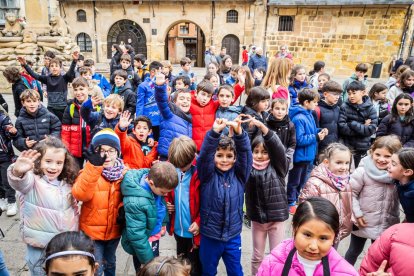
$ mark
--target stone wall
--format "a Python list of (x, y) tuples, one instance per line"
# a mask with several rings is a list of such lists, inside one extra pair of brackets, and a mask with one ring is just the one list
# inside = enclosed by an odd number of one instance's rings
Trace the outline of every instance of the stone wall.
[[(401, 41), (404, 25), (404, 19), (407, 11), (407, 7), (391, 7), (387, 12), (387, 7), (367, 6), (366, 8), (360, 7), (343, 8), (337, 7), (321, 8), (271, 8), (268, 21), (268, 32), (267, 49), (271, 55), (277, 53), (280, 45), (286, 44), (293, 55), (295, 63), (299, 63), (304, 65), (311, 71), (314, 61), (321, 60), (326, 62), (329, 73), (337, 75), (351, 75), (357, 63), (363, 62), (372, 65), (376, 60), (384, 63), (382, 69), (382, 77), (386, 77), (388, 65), (392, 55), (398, 53)], [(294, 32), (278, 32), (279, 15), (294, 15)]]

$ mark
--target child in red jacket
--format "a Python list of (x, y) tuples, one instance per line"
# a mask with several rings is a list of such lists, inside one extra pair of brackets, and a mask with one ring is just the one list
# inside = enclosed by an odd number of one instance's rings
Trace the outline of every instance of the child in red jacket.
[(180, 136), (172, 141), (169, 148), (168, 157), (169, 162), (175, 166), (179, 177), (179, 184), (173, 191), (168, 194), (166, 198), (168, 211), (170, 215), (170, 227), (169, 231), (170, 235), (174, 234), (177, 244), (177, 255), (183, 254), (183, 257), (189, 259), (191, 263), (191, 275), (201, 275), (201, 263), (199, 257), (199, 253), (200, 237), (199, 233), (200, 221), (200, 215), (199, 211), (200, 205), (200, 191), (199, 193), (200, 183), (195, 164), (196, 146), (193, 140), (186, 136)]
[(210, 82), (206, 80), (202, 80), (197, 86), (196, 93), (192, 95), (192, 103), (190, 108), (190, 112), (192, 116), (192, 137), (197, 146), (197, 150), (199, 153), (203, 141), (207, 131), (211, 129), (215, 119), (215, 114), (217, 109), (219, 105), (218, 101), (212, 101), (211, 99), (214, 92), (214, 86)]

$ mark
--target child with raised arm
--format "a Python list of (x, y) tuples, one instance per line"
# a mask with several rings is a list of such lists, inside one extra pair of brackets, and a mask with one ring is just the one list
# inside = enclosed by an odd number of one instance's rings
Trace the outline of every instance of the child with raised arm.
[[(242, 129), (240, 116), (234, 121), (229, 121), (225, 119), (216, 119), (211, 130), (206, 134), (197, 163), (197, 167), (201, 188), (200, 199), (201, 205), (200, 209), (201, 225), (200, 259), (202, 264), (203, 275), (216, 275), (219, 261), (223, 257), (228, 275), (243, 275), (241, 263), (241, 234), (243, 222), (243, 213), (244, 191), (253, 163), (250, 143), (247, 133)], [(228, 125), (234, 133), (233, 139), (220, 134)]]
[(75, 69), (76, 63), (79, 57), (79, 52), (75, 51), (72, 55), (73, 60), (69, 69), (69, 71), (62, 75), (61, 72), (61, 61), (57, 58), (51, 59), (49, 67), (50, 75), (40, 75), (34, 72), (27, 64), (25, 58), (21, 57), (17, 57), (19, 62), (32, 77), (46, 85), (47, 91), (44, 92), (44, 96), (46, 94), (48, 101), (48, 109), (59, 118), (60, 121), (62, 121), (64, 111), (67, 105), (68, 83), (72, 81), (75, 77)]

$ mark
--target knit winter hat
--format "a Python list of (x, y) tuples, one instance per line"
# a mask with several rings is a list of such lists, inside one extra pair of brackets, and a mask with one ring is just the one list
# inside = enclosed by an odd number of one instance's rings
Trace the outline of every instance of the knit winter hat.
[(119, 154), (121, 151), (120, 142), (119, 138), (115, 132), (111, 129), (110, 128), (106, 128), (96, 133), (92, 139), (91, 144), (94, 149), (98, 147), (98, 146), (105, 145), (115, 148), (118, 152)]

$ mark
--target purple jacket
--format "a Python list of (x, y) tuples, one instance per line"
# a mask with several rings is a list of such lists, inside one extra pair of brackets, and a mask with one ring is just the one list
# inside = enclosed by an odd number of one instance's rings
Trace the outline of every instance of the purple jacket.
[[(289, 239), (282, 242), (274, 249), (271, 252), (263, 261), (256, 276), (282, 275), (282, 273), (285, 262), (290, 252), (294, 247), (294, 243), (293, 239)], [(331, 275), (340, 276), (359, 275), (353, 266), (349, 264), (346, 260), (342, 258), (336, 250), (332, 247), (328, 254), (328, 259), (330, 271)], [(298, 260), (296, 253), (293, 257), (291, 268), (288, 276), (305, 276), (305, 272), (303, 267)], [(313, 276), (323, 276), (323, 268), (321, 262), (316, 268)]]

